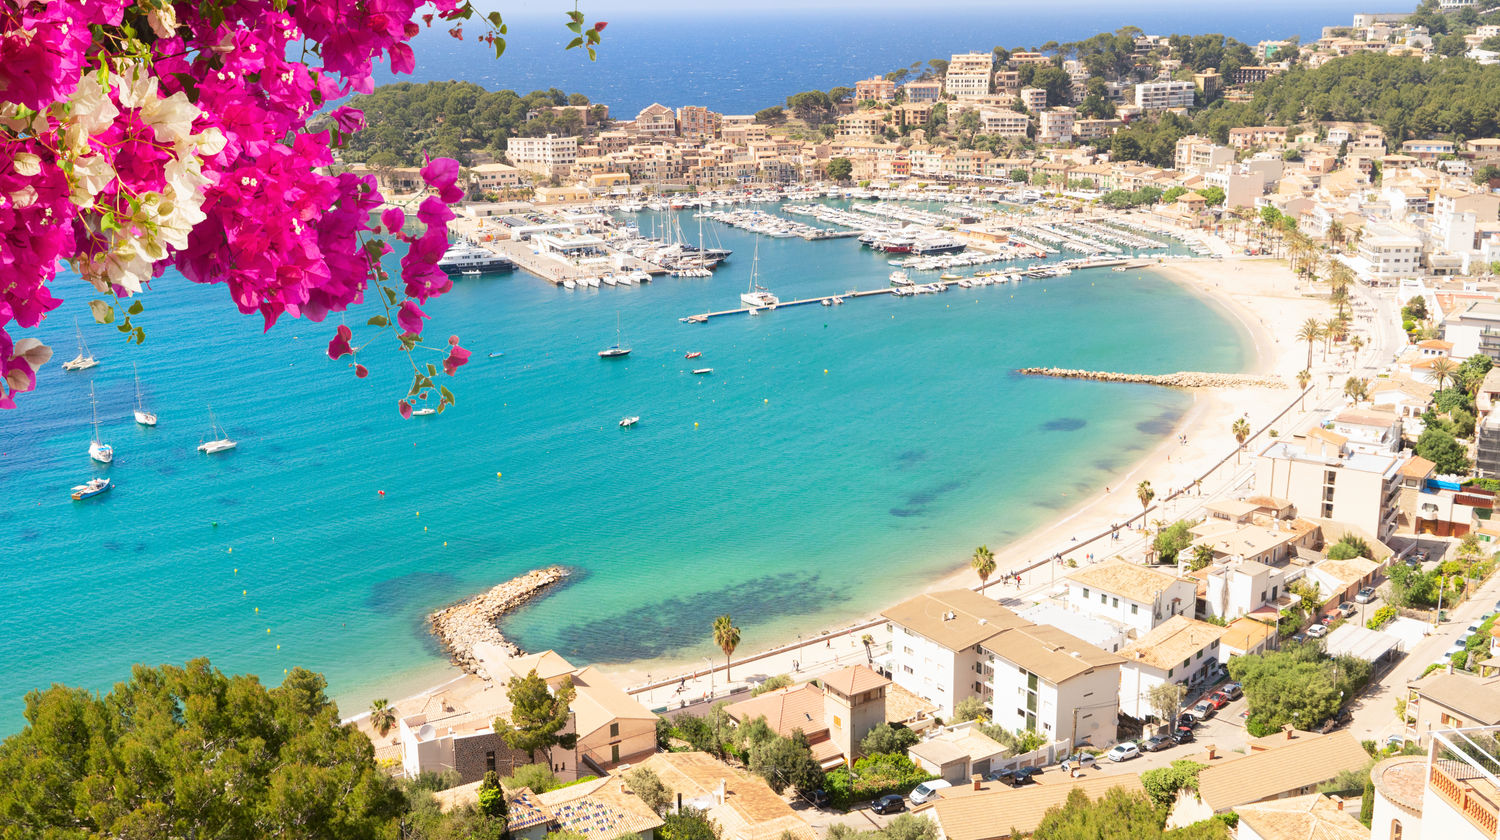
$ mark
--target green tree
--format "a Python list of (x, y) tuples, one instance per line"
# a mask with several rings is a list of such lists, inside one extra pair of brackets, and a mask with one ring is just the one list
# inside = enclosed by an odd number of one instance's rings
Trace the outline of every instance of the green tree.
[(664, 813), (671, 804), (673, 796), (672, 792), (654, 771), (645, 767), (638, 767), (625, 773), (625, 781), (630, 791), (640, 798), (643, 803), (658, 813)]
[(1223, 189), (1216, 186), (1212, 186), (1197, 191), (1206, 201), (1208, 206), (1213, 207), (1217, 207), (1223, 205), (1226, 197)]
[(977, 573), (981, 581), (981, 586), (985, 585), (989, 576), (997, 569), (993, 553), (987, 546), (982, 545), (976, 548), (971, 559), (971, 566)]
[(1148, 509), (1151, 502), (1155, 496), (1155, 492), (1148, 480), (1143, 480), (1137, 484), (1136, 492), (1137, 497), (1143, 508), (1143, 513)]
[(491, 770), (486, 772), (477, 791), (477, 800), (479, 808), (485, 815), (495, 819), (506, 820), (508, 816), (506, 796), (495, 771)]
[(1439, 391), (1443, 390), (1444, 383), (1451, 380), (1458, 370), (1458, 365), (1448, 358), (1441, 357), (1433, 360), (1429, 368), (1429, 375), (1435, 379)]
[(793, 683), (792, 677), (784, 674), (769, 677), (763, 681), (754, 688), (751, 693), (752, 697), (791, 686)]
[(1465, 448), (1447, 431), (1429, 425), (1419, 437), (1414, 449), (1416, 454), (1434, 463), (1437, 472), (1441, 474), (1466, 474), (1469, 467), (1469, 462)]
[(1176, 563), (1179, 552), (1189, 546), (1194, 538), (1191, 529), (1192, 523), (1180, 520), (1164, 528), (1156, 535), (1152, 546), (1157, 558), (1157, 562), (1164, 564)]
[(904, 727), (893, 727), (889, 723), (883, 722), (873, 726), (860, 743), (860, 750), (863, 755), (891, 754), (904, 755), (909, 748), (919, 742), (920, 736), (915, 732)]
[(1192, 571), (1197, 571), (1207, 567), (1213, 563), (1216, 555), (1212, 546), (1205, 544), (1200, 544), (1194, 548), (1191, 560), (1190, 567)]
[(103, 696), (58, 685), (26, 695), (24, 729), (0, 742), (0, 830), (8, 837), (293, 837), (384, 838), (392, 835), (405, 802), (391, 779), (376, 765), (372, 743), (358, 730), (341, 725), (337, 708), (327, 697), (322, 676), (294, 667), (279, 686), (268, 690), (252, 676), (226, 676), (201, 658), (180, 667), (135, 665), (130, 678)]
[(755, 121), (760, 124), (772, 126), (780, 125), (785, 122), (786, 116), (784, 109), (779, 106), (772, 106), (760, 110), (755, 113)]
[(964, 699), (955, 704), (953, 717), (951, 722), (955, 723), (976, 720), (984, 720), (987, 716), (987, 708), (983, 700), (975, 695)]
[(497, 716), (493, 722), (493, 730), (510, 748), (527, 752), (529, 762), (534, 762), (538, 751), (549, 757), (553, 746), (571, 750), (577, 741), (577, 733), (562, 733), (568, 722), (571, 705), (576, 695), (571, 676), (564, 677), (556, 689), (549, 689), (547, 682), (532, 669), (525, 677), (512, 677), (507, 686), (507, 696), (512, 706), (509, 720)]
[(722, 833), (718, 824), (709, 818), (707, 812), (690, 806), (684, 806), (679, 812), (667, 813), (663, 818), (664, 824), (656, 830), (656, 836), (663, 840), (720, 840)]
[[(1305, 368), (1310, 370), (1312, 361), (1313, 346), (1322, 336), (1321, 324), (1315, 318), (1308, 318), (1300, 327), (1296, 336), (1297, 340), (1307, 342), (1307, 362)], [(1275, 208), (1264, 208), (1273, 210)]]
[(1250, 425), (1244, 417), (1240, 417), (1235, 419), (1232, 425), (1231, 431), (1238, 444), (1236, 455), (1237, 462), (1238, 464), (1240, 451), (1243, 451), (1245, 441), (1249, 438), (1251, 431)]
[(730, 680), (730, 659), (741, 639), (740, 628), (734, 627), (730, 614), (724, 614), (717, 618), (713, 625), (713, 636), (714, 642), (724, 653), (726, 657), (726, 681)]
[(1140, 775), (1140, 780), (1147, 794), (1160, 809), (1169, 810), (1176, 802), (1179, 792), (1184, 791), (1196, 792), (1198, 784), (1198, 774), (1206, 766), (1186, 759), (1172, 761), (1171, 766), (1144, 771)]
[(1370, 663), (1353, 657), (1328, 657), (1317, 644), (1290, 645), (1279, 651), (1236, 657), (1229, 662), (1230, 676), (1243, 685), (1248, 707), (1247, 731), (1256, 736), (1268, 735), (1288, 723), (1302, 729), (1313, 729), (1334, 715), (1345, 698), (1353, 698), (1369, 679)]
[(1355, 534), (1344, 534), (1329, 550), (1327, 554), (1329, 559), (1338, 560), (1344, 560), (1357, 557), (1372, 558), (1370, 546), (1365, 540)]
[(1311, 380), (1312, 376), (1310, 370), (1302, 369), (1296, 375), (1296, 380), (1298, 384), (1299, 390), (1303, 392), (1299, 400), (1299, 406), (1305, 402), (1305, 394), (1308, 384)]
[(526, 788), (536, 793), (543, 793), (558, 787), (562, 784), (547, 764), (527, 764), (514, 768), (511, 776), (506, 777), (504, 785), (512, 789)]
[(845, 86), (837, 86), (829, 90), (827, 94), (830, 101), (836, 104), (842, 102), (851, 98), (855, 91), (854, 88)]
[(822, 91), (813, 90), (795, 94), (787, 99), (787, 106), (796, 117), (812, 125), (818, 125), (828, 120), (833, 113), (834, 105), (828, 94)]
[(779, 794), (790, 787), (804, 794), (822, 787), (824, 775), (817, 762), (813, 757), (806, 737), (799, 728), (789, 737), (773, 737), (753, 745), (750, 749), (750, 770), (763, 778), (772, 789)]
[(852, 161), (846, 157), (834, 157), (829, 160), (827, 167), (828, 177), (833, 181), (841, 183), (847, 182), (852, 174)]
[(909, 813), (904, 813), (897, 816), (881, 833), (885, 840), (936, 840), (938, 834), (936, 824), (925, 816), (920, 816)]
[(395, 725), (396, 720), (394, 707), (390, 706), (386, 698), (372, 700), (370, 712), (370, 722), (373, 729), (382, 737), (386, 736)]
[(1186, 687), (1176, 682), (1165, 682), (1148, 689), (1147, 698), (1153, 711), (1161, 722), (1175, 721), (1186, 693)]
[(1163, 203), (1168, 203), (1176, 201), (1180, 197), (1188, 192), (1185, 187), (1177, 186), (1169, 188), (1163, 192), (1161, 199)]

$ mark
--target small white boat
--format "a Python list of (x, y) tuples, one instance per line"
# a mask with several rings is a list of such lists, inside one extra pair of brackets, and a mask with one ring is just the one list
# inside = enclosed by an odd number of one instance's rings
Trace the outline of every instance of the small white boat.
[(1120, 266), (1116, 266), (1112, 268), (1112, 271), (1117, 272), (1124, 272), (1128, 269), (1122, 265)]
[(83, 484), (71, 488), (70, 495), (74, 501), (79, 501), (108, 492), (113, 486), (111, 479), (104, 477), (89, 480)]
[(747, 310), (747, 314), (750, 316), (757, 316), (760, 314), (760, 310), (755, 307), (749, 307)]
[(63, 363), (62, 368), (66, 371), (79, 371), (91, 368), (99, 364), (87, 346), (81, 332), (81, 328), (75, 317), (75, 328), (77, 335), (79, 352), (77, 356), (73, 359)]
[(237, 445), (237, 442), (229, 438), (226, 431), (218, 424), (215, 416), (210, 407), (211, 433), (219, 437), (199, 443), (198, 451), (208, 454), (213, 454), (234, 449)]
[(710, 368), (701, 368), (692, 370), (693, 375), (698, 375), (709, 374), (713, 372), (713, 368), (709, 367)]
[(949, 281), (957, 280), (961, 279), (961, 275), (950, 273), (945, 273), (940, 276), (940, 280)]
[[(139, 381), (138, 370), (135, 371), (135, 379), (137, 404), (133, 412), (134, 418), (137, 423), (146, 426), (153, 426), (157, 425), (157, 414), (146, 410), (144, 406)], [(133, 370), (135, 370), (135, 365), (133, 362)]]
[(93, 436), (88, 448), (89, 454), (92, 459), (101, 463), (108, 463), (112, 461), (113, 451), (111, 445), (101, 442), (99, 432), (99, 422), (97, 412), (97, 403), (91, 382), (90, 389), (90, 397), (93, 410)]
[(576, 284), (574, 280), (570, 279), (564, 279), (563, 285), (566, 289), (571, 290), (576, 289)]
[(899, 269), (891, 272), (889, 276), (890, 284), (897, 287), (908, 286), (912, 285), (909, 274), (904, 270)]
[(619, 426), (626, 428), (636, 425), (640, 420), (639, 416), (628, 416), (623, 418), (619, 422)]
[(822, 306), (828, 307), (833, 305), (831, 298), (824, 298), (821, 302)]

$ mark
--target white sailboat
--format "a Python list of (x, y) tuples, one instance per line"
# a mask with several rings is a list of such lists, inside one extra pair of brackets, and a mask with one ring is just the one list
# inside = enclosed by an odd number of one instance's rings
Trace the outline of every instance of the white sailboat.
[(91, 368), (98, 364), (97, 360), (93, 357), (85, 342), (76, 318), (75, 319), (75, 329), (77, 333), (79, 351), (77, 356), (73, 359), (63, 363), (62, 366), (65, 371), (79, 371)]
[(747, 292), (740, 295), (741, 302), (750, 310), (751, 314), (758, 314), (755, 310), (762, 307), (773, 308), (779, 303), (779, 299), (758, 283), (758, 237), (752, 260), (751, 275)]
[(88, 449), (91, 458), (101, 463), (111, 463), (113, 455), (112, 447), (108, 444), (100, 441), (99, 424), (96, 401), (93, 387), (91, 382), (90, 389), (91, 403), (93, 407), (93, 436)]
[(233, 449), (237, 446), (237, 442), (229, 438), (226, 431), (218, 424), (215, 416), (210, 406), (211, 432), (216, 438), (200, 443), (198, 451), (208, 454), (212, 454)]
[(598, 356), (602, 358), (607, 358), (622, 357), (627, 355), (631, 352), (631, 348), (622, 344), (621, 337), (620, 315), (617, 311), (617, 335), (615, 343), (604, 350), (598, 351)]
[(157, 415), (145, 409), (139, 381), (138, 370), (133, 362), (133, 369), (135, 372), (135, 380), (137, 403), (133, 412), (135, 421), (139, 424), (146, 426), (155, 426), (157, 423)]

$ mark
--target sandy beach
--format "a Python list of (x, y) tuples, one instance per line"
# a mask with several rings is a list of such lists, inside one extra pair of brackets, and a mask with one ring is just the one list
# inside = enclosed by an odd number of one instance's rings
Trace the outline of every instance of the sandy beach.
[[(1088, 540), (1143, 513), (1134, 489), (1141, 480), (1149, 480), (1157, 495), (1146, 521), (1183, 519), (1205, 500), (1235, 493), (1249, 479), (1249, 451), (1265, 437), (1249, 441), (1246, 454), (1207, 473), (1235, 451), (1231, 426), (1236, 418), (1246, 417), (1256, 432), (1298, 399), (1295, 376), (1306, 362), (1306, 346), (1293, 338), (1299, 325), (1309, 317), (1327, 317), (1327, 300), (1304, 296), (1295, 277), (1282, 260), (1229, 258), (1221, 260), (1166, 260), (1150, 268), (1200, 295), (1240, 323), (1252, 339), (1256, 359), (1246, 373), (1280, 376), (1287, 388), (1200, 389), (1193, 392), (1194, 401), (1171, 434), (1135, 464), (1045, 526), (1011, 543), (991, 544), (999, 568), (987, 587), (988, 593), (1015, 607), (1040, 600), (1068, 568), (1045, 560), (1060, 553), (1080, 565), (1119, 554), (1138, 553), (1146, 538), (1137, 532), (1122, 532), (1120, 540)], [(804, 677), (865, 658), (859, 637), (870, 632), (880, 646), (885, 640), (882, 626), (864, 627), (874, 616), (831, 627), (806, 628), (800, 638), (762, 650), (736, 652), (736, 683), (794, 670)], [(709, 689), (702, 658), (600, 665), (623, 684), (631, 687), (646, 704), (656, 707), (702, 698)], [(924, 591), (975, 586), (978, 582), (965, 557), (952, 559), (953, 571), (934, 579)], [(1301, 422), (1304, 413), (1296, 405), (1273, 426), (1281, 433)], [(1323, 390), (1316, 376), (1306, 406)], [(1006, 573), (1021, 572), (1020, 585), (1005, 582)], [(1232, 255), (1231, 246), (1216, 241), (1216, 250)], [(714, 693), (725, 693), (721, 672)], [(1170, 493), (1187, 490), (1180, 498), (1163, 501)], [(1314, 374), (1321, 373), (1320, 358), (1314, 358)], [(891, 604), (916, 593), (907, 592)]]

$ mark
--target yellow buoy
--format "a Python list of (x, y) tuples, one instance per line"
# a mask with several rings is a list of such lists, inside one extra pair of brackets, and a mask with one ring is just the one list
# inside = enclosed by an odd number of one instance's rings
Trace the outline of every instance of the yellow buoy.
[(426, 526), (424, 526), (424, 532), (426, 532), (428, 531), (428, 527)]
[(260, 615), (260, 607), (256, 607), (255, 609), (255, 613), (256, 615)]
[(418, 517), (420, 516), (420, 512), (419, 511), (414, 514)]
[(768, 404), (768, 398), (767, 398), (762, 401), (767, 404)]
[(247, 590), (242, 590), (242, 596), (246, 596), (247, 594)]
[(237, 576), (237, 569), (236, 567), (233, 571), (235, 575), (236, 574)]
[(828, 369), (826, 369), (824, 370), (825, 376), (828, 373)]
[(230, 548), (227, 549), (228, 553), (232, 553), (233, 550), (231, 546)]
[(497, 471), (496, 475), (498, 479), (499, 478), (502, 477), (502, 473)]
[(269, 634), (271, 633), (271, 629), (269, 628), (266, 629), (267, 634)]
[(444, 541), (443, 544), (444, 547), (446, 547), (448, 543), (446, 542), (448, 541)]
[(281, 648), (281, 647), (278, 643), (275, 648), (279, 651)]

